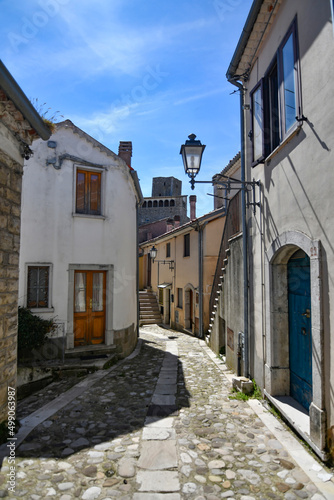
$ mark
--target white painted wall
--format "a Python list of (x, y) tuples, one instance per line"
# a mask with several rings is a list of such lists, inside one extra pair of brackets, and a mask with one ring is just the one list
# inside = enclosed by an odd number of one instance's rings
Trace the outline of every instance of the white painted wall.
[(251, 334), (254, 341), (254, 351), (251, 361), (252, 374), (260, 385), (264, 384), (263, 374), (266, 361), (266, 343), (272, 342), (264, 319), (270, 309), (266, 261), (272, 242), (287, 232), (301, 233), (311, 240), (320, 240), (322, 251), (321, 258), (322, 302), (320, 308), (322, 313), (325, 358), (316, 362), (322, 364), (323, 377), (328, 430), (334, 423), (334, 402), (333, 398), (334, 376), (334, 355), (333, 336), (334, 310), (331, 306), (334, 299), (334, 226), (332, 220), (332, 206), (334, 182), (334, 153), (333, 149), (334, 123), (333, 93), (334, 87), (334, 41), (329, 2), (315, 2), (311, 0), (296, 0), (292, 2), (284, 0), (265, 40), (247, 83), (246, 103), (251, 102), (249, 93), (264, 75), (292, 21), (297, 16), (301, 74), (303, 113), (308, 119), (288, 143), (284, 145), (270, 161), (251, 168), (251, 144), (247, 135), (251, 127), (250, 113), (246, 112), (246, 161), (248, 178), (260, 179), (263, 187), (263, 221), (260, 220), (260, 210), (252, 219), (250, 237), (252, 248), (252, 268), (254, 277), (251, 293)]
[[(38, 314), (43, 317), (56, 317), (57, 321), (67, 321), (68, 313), (68, 264), (105, 265), (114, 265), (114, 275), (112, 325), (113, 330), (120, 330), (137, 324), (136, 270), (136, 193), (130, 171), (125, 162), (111, 152), (107, 153), (99, 148), (97, 143), (90, 142), (81, 131), (63, 123), (49, 139), (57, 142), (57, 150), (49, 148), (47, 142), (37, 141), (34, 145), (34, 155), (24, 167), (22, 203), (22, 217), (19, 298), (19, 305), (26, 305), (26, 263), (53, 263), (52, 296), (52, 310), (46, 313), (39, 310)], [(89, 216), (78, 216), (73, 214), (75, 206), (75, 165), (85, 168), (81, 163), (66, 159), (58, 171), (51, 165), (46, 166), (46, 159), (54, 157), (56, 152), (57, 158), (64, 153), (104, 166), (102, 177), (102, 211), (104, 218)]]

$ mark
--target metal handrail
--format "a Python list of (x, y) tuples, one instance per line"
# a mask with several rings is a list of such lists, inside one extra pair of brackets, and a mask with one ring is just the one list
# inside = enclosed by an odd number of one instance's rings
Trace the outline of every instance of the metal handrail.
[(241, 222), (241, 205), (240, 201), (241, 197), (241, 191), (237, 191), (239, 192), (232, 198), (229, 201), (225, 219), (225, 223), (221, 243), (213, 282), (211, 292), (209, 305), (210, 319), (214, 309), (214, 303), (221, 280), (222, 270), (224, 267), (224, 261), (226, 258), (226, 252), (228, 249), (230, 237), (240, 232)]

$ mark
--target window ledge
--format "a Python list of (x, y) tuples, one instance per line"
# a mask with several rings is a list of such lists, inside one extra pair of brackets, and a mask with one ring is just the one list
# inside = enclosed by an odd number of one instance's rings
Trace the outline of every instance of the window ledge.
[(30, 308), (30, 310), (33, 314), (38, 313), (38, 314), (45, 313), (54, 313), (54, 308), (52, 307), (50, 308)]
[(265, 159), (264, 162), (265, 164), (269, 164), (272, 158), (287, 144), (291, 141), (294, 136), (298, 135), (302, 127), (302, 122), (296, 124), (296, 125), (285, 138)]
[(102, 215), (85, 214), (73, 213), (72, 215), (73, 217), (84, 218), (93, 219), (106, 220), (106, 217)]

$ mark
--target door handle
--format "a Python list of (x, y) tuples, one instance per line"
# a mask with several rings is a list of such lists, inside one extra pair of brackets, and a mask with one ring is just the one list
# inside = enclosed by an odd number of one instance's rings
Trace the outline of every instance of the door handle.
[(93, 302), (91, 298), (90, 300), (90, 304), (89, 305), (90, 309), (92, 309), (92, 306)]
[(309, 318), (311, 317), (311, 313), (310, 309), (306, 309), (306, 310), (303, 314), (302, 312), (302, 316), (306, 316), (304, 317)]

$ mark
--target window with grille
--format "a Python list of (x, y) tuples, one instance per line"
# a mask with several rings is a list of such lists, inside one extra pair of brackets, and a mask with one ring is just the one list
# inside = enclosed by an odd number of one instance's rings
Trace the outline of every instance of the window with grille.
[(27, 306), (29, 309), (42, 308), (49, 308), (49, 292), (50, 270), (50, 266), (28, 266), (27, 299)]
[(101, 172), (97, 172), (78, 169), (76, 175), (76, 213), (81, 214), (101, 215)]

